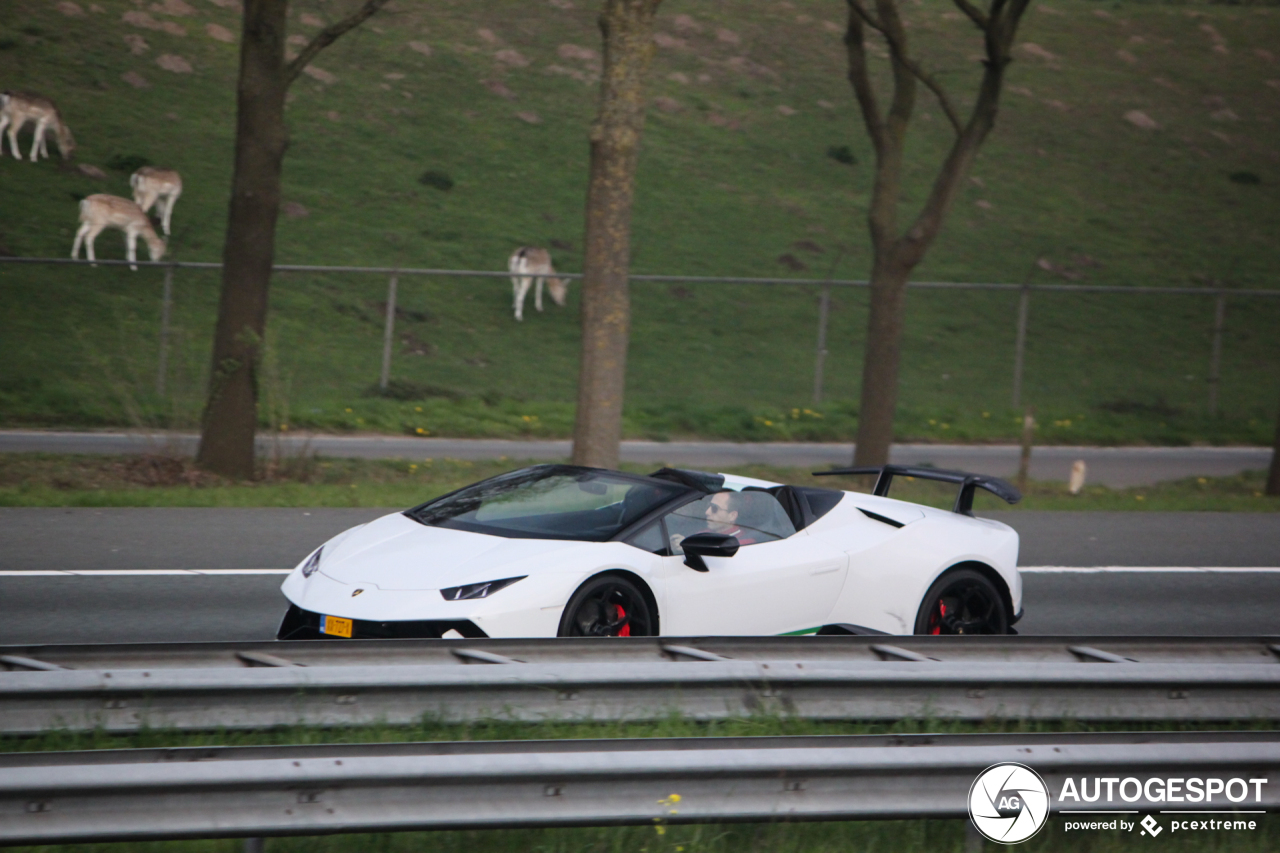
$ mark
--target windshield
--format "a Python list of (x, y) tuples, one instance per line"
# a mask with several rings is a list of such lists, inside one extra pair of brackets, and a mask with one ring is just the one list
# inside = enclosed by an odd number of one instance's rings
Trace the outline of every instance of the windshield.
[(475, 484), (405, 513), (422, 524), (517, 538), (560, 539), (606, 541), (653, 509), (689, 491), (679, 484), (566, 465), (542, 465), (510, 472)]

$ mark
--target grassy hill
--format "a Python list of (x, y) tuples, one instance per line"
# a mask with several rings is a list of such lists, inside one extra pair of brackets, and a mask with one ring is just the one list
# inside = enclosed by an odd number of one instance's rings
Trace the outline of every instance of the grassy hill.
[[(918, 280), (1276, 287), (1280, 246), (1280, 8), (1055, 1), (1034, 4), (1024, 24), (997, 128)], [(580, 270), (587, 128), (595, 110), (595, 2), (400, 2), (324, 53), (291, 92), (279, 262), (500, 269), (516, 245), (550, 245), (561, 269)], [(663, 8), (635, 213), (634, 270), (664, 274), (865, 277), (870, 260), (865, 224), (871, 157), (844, 74), (839, 1), (704, 3), (670, 0)], [(80, 143), (74, 165), (0, 161), (0, 251), (19, 256), (66, 256), (76, 228), (76, 198), (96, 191), (128, 195), (127, 173), (141, 161), (180, 169), (187, 187), (175, 210), (172, 258), (219, 261), (230, 172), (238, 18), (232, 0), (11, 1), (0, 6), (0, 87), (38, 91), (56, 100)], [(505, 280), (401, 280), (396, 400), (368, 395), (378, 375), (385, 280), (377, 276), (281, 275), (274, 281), (263, 420), (278, 425), (470, 435), (566, 435), (572, 423), (578, 339), (576, 285), (568, 303), (514, 323)], [(1209, 297), (1057, 294), (1033, 299), (1024, 400), (1040, 407), (1045, 442), (1270, 442), (1280, 381), (1280, 298), (1230, 300), (1223, 358), (1222, 417), (1206, 415), (1212, 301)], [(817, 287), (634, 284), (627, 409), (629, 435), (847, 439), (854, 433), (867, 295), (837, 290), (832, 311), (824, 405), (811, 405)], [(216, 273), (178, 273), (168, 397), (154, 395), (161, 272), (0, 265), (0, 425), (195, 424), (202, 400), (218, 285)], [(1009, 401), (1016, 295), (915, 290), (910, 298), (898, 432), (912, 440), (1008, 439), (1017, 433)], [(909, 3), (912, 38), (962, 101), (976, 80), (977, 33), (943, 0)], [(920, 202), (950, 133), (938, 107), (922, 92), (912, 139), (907, 199)], [(335, 0), (294, 2), (290, 31), (304, 37), (346, 7)], [(116, 231), (98, 238), (100, 258), (124, 254)], [(105, 180), (77, 171), (78, 163), (103, 168)]]

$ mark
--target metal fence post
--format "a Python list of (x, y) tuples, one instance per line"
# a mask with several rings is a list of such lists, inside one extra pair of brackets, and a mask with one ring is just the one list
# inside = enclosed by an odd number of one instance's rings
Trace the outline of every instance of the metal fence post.
[(826, 342), (830, 303), (831, 283), (823, 283), (819, 304), (819, 318), (816, 353), (813, 398), (813, 404), (818, 404), (822, 403), (825, 360), (827, 355), (827, 346)]
[(1030, 293), (1030, 286), (1024, 285), (1021, 290), (1018, 315), (1015, 346), (1015, 357), (1012, 396), (1012, 405), (1016, 410), (1021, 404), (1021, 399), (1023, 376), (1026, 336), (1028, 321)]
[(1221, 351), (1222, 347), (1222, 335), (1225, 321), (1226, 293), (1219, 292), (1216, 300), (1211, 355), (1208, 380), (1209, 391), (1208, 409), (1210, 416), (1216, 416), (1218, 412)]
[(168, 360), (170, 323), (172, 300), (173, 264), (165, 267), (163, 283), (163, 292), (160, 325), (160, 337), (158, 363), (155, 389), (157, 396), (163, 397), (166, 392), (167, 364)]
[(379, 390), (385, 392), (388, 387), (393, 345), (398, 277), (393, 275), (389, 281), (385, 320), (382, 362), (379, 385)]

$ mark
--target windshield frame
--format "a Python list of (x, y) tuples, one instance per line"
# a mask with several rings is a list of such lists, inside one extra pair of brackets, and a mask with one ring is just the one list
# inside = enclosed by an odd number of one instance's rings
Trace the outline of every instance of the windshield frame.
[[(552, 463), (517, 469), (472, 483), (406, 510), (401, 513), (423, 526), (463, 531), (506, 538), (592, 542), (619, 541), (625, 539), (649, 521), (677, 506), (704, 496), (699, 491), (671, 481), (607, 469)], [(521, 473), (543, 471), (546, 477), (561, 476), (580, 476), (586, 474), (600, 474), (642, 485), (658, 486), (671, 493), (669, 497), (650, 506), (640, 516), (615, 530), (604, 539), (572, 534), (559, 534), (549, 531), (518, 530), (469, 521), (457, 521), (447, 524), (431, 523), (422, 519), (420, 514), (434, 506), (491, 481)]]

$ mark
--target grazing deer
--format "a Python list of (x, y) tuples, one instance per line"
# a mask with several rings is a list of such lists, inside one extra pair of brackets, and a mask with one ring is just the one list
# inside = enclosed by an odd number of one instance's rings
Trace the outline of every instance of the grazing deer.
[(8, 91), (0, 94), (0, 156), (3, 155), (3, 133), (7, 127), (13, 157), (22, 160), (17, 141), (18, 132), (30, 121), (35, 121), (35, 127), (29, 161), (35, 163), (40, 155), (48, 159), (46, 132), (52, 126), (62, 158), (69, 159), (75, 148), (75, 142), (70, 130), (62, 120), (59, 111), (50, 100), (35, 94)]
[(139, 234), (146, 241), (152, 261), (159, 261), (166, 253), (166, 243), (156, 233), (148, 217), (136, 203), (124, 198), (103, 194), (93, 194), (80, 201), (80, 227), (75, 238), (71, 258), (77, 259), (82, 241), (85, 245), (87, 258), (95, 262), (94, 240), (107, 227), (119, 228), (125, 232), (127, 244), (127, 257), (131, 269), (136, 271), (136, 245)]
[(566, 300), (568, 280), (556, 277), (549, 252), (545, 249), (533, 247), (521, 247), (512, 254), (509, 260), (509, 270), (512, 274), (515, 320), (521, 321), (524, 300), (532, 283), (536, 280), (535, 307), (537, 311), (542, 312), (542, 290), (545, 279), (552, 298), (557, 305), (563, 306)]
[(143, 212), (148, 213), (153, 204), (159, 202), (158, 211), (161, 217), (163, 231), (166, 237), (170, 237), (171, 212), (183, 189), (181, 177), (177, 171), (145, 166), (136, 171), (130, 178), (130, 183), (133, 189), (133, 199)]

